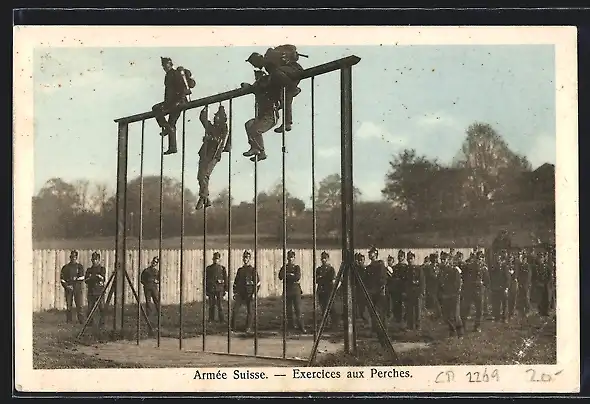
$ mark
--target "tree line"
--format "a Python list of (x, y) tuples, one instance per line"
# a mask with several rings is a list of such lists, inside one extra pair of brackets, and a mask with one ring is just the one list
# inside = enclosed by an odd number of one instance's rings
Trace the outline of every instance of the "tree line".
[[(527, 158), (513, 151), (490, 124), (474, 123), (467, 128), (465, 140), (451, 163), (445, 164), (417, 153), (415, 149), (405, 149), (392, 156), (388, 170), (385, 175), (381, 201), (364, 201), (359, 189), (354, 187), (355, 211), (355, 233), (378, 242), (402, 231), (427, 231), (445, 223), (454, 224), (457, 215), (482, 217), (492, 209), (534, 199), (529, 186), (532, 168)], [(92, 184), (87, 179), (69, 183), (60, 178), (51, 178), (33, 198), (33, 236), (35, 240), (95, 237), (106, 237), (115, 235), (115, 195), (103, 184)], [(185, 188), (183, 201), (180, 180), (168, 177), (162, 177), (163, 237), (179, 237), (181, 229), (181, 207), (184, 202), (185, 219), (185, 236), (200, 236), (203, 232), (203, 212), (194, 210), (198, 197), (192, 190)], [(226, 234), (228, 229), (228, 205), (231, 204), (231, 225), (233, 234), (253, 233), (254, 217), (254, 201), (236, 202), (228, 199), (228, 190), (224, 189), (213, 200), (213, 206), (207, 209), (207, 234)], [(334, 173), (322, 179), (316, 186), (315, 197), (317, 234), (322, 237), (337, 236), (340, 232), (340, 174)], [(282, 188), (280, 184), (258, 193), (258, 230), (261, 234), (281, 236), (282, 232)], [(159, 238), (160, 176), (145, 176), (143, 180), (143, 238)], [(286, 191), (288, 232), (311, 234), (312, 214), (310, 205)], [(140, 177), (128, 181), (126, 210), (128, 235), (138, 237), (140, 224)]]

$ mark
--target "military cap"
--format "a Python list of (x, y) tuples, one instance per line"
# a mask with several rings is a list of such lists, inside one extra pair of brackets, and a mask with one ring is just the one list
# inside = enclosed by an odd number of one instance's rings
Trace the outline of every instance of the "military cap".
[(221, 256), (219, 252), (214, 252), (213, 255), (213, 259), (219, 259)]
[(295, 252), (293, 250), (289, 250), (287, 254), (287, 257), (295, 257)]
[(415, 254), (411, 251), (409, 251), (406, 255), (408, 259), (411, 258), (415, 258)]
[(256, 62), (257, 58), (261, 63), (264, 57), (258, 52), (254, 52), (250, 54), (250, 56), (245, 61), (250, 63), (255, 62)]
[(391, 255), (388, 255), (387, 259), (389, 260), (393, 260), (395, 258)]
[(443, 258), (448, 258), (449, 254), (445, 251), (441, 251), (440, 256), (441, 260)]
[(463, 253), (461, 251), (457, 251), (456, 256), (460, 256), (463, 257)]
[(97, 252), (93, 252), (91, 258), (92, 259), (94, 260), (95, 258), (96, 260), (100, 259), (100, 254)]
[(429, 257), (430, 259), (434, 259), (439, 256), (438, 255), (437, 253), (431, 253), (430, 255), (429, 253)]
[(224, 106), (223, 105), (219, 105), (219, 107), (216, 113), (215, 112), (215, 117), (216, 117), (225, 122), (226, 120), (227, 122), (227, 117)]
[(324, 250), (321, 254), (321, 258), (329, 258), (329, 254), (325, 251)]
[(172, 63), (172, 62), (171, 58), (167, 57), (161, 57), (161, 62), (162, 66), (164, 66), (168, 63)]
[(402, 250), (398, 250), (398, 256), (404, 256), (407, 254)]
[(77, 250), (72, 250), (70, 254), (70, 257), (76, 256), (77, 257), (79, 255)]
[(244, 250), (243, 255), (243, 257), (251, 257), (251, 253), (250, 250)]
[(157, 263), (155, 264), (159, 263), (159, 257), (155, 256), (154, 258), (153, 256), (152, 263), (152, 264)]
[(355, 261), (356, 260), (357, 260), (361, 257), (361, 253), (358, 252), (354, 254)]
[(359, 253), (359, 258), (362, 259), (360, 260), (365, 259), (365, 255), (364, 255), (361, 253)]
[(368, 252), (369, 254), (374, 253), (378, 253), (378, 251), (376, 247), (374, 246), (372, 246), (369, 250)]

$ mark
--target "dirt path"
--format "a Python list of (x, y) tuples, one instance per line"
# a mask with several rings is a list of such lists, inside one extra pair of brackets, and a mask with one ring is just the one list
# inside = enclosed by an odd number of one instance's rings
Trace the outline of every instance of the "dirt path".
[[(227, 336), (209, 335), (206, 340), (206, 352), (202, 352), (202, 337), (188, 338), (183, 340), (183, 351), (179, 350), (179, 340), (171, 338), (161, 338), (159, 349), (156, 340), (143, 340), (138, 347), (135, 341), (120, 341), (88, 346), (78, 346), (75, 351), (101, 359), (108, 360), (123, 364), (135, 364), (139, 367), (203, 367), (284, 366), (289, 367), (305, 365), (313, 346), (313, 338), (287, 339), (286, 357), (291, 360), (258, 358), (244, 356), (218, 355), (213, 352), (227, 353)], [(282, 338), (278, 337), (258, 338), (258, 355), (282, 357)], [(254, 353), (254, 340), (250, 338), (232, 338), (231, 347), (231, 354), (246, 355)], [(318, 358), (328, 353), (335, 353), (343, 348), (343, 343), (337, 343), (326, 341), (321, 341), (318, 348)], [(424, 343), (406, 343), (394, 343), (394, 348), (399, 352), (413, 349), (427, 347)]]

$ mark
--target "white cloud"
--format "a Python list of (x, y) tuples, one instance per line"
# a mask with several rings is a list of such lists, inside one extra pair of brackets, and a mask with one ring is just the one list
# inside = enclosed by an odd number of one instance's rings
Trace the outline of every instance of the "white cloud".
[(322, 158), (330, 158), (335, 157), (340, 155), (340, 148), (338, 147), (330, 147), (326, 148), (321, 148), (317, 151), (317, 155)]
[(407, 143), (407, 136), (403, 135), (396, 134), (395, 136), (383, 127), (370, 121), (363, 121), (360, 126), (354, 135), (355, 138), (363, 140), (374, 139), (378, 139), (390, 143), (399, 145)]

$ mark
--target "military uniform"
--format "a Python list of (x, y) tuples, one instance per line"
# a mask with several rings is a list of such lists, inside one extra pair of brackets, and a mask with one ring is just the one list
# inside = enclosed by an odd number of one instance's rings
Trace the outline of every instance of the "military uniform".
[[(158, 124), (162, 129), (162, 136), (169, 135), (169, 146), (168, 151), (164, 154), (173, 154), (177, 152), (176, 123), (181, 114), (179, 108), (187, 103), (187, 96), (190, 92), (185, 83), (182, 70), (171, 68), (166, 73), (164, 81), (164, 101), (153, 106), (151, 110), (155, 112), (155, 118)], [(162, 66), (164, 67), (173, 62), (168, 58), (161, 58)], [(190, 80), (190, 71), (184, 69), (188, 75)], [(168, 120), (164, 117), (168, 114)]]
[[(235, 329), (236, 316), (242, 305), (245, 305), (247, 310), (246, 325), (246, 332), (250, 332), (252, 327), (253, 314), (252, 310), (255, 296), (256, 288), (259, 288), (260, 284), (259, 275), (253, 266), (248, 263), (244, 263), (244, 265), (237, 270), (233, 285), (233, 297), (235, 301), (231, 317), (231, 327), (233, 331)], [(251, 255), (250, 251), (244, 251), (243, 258), (250, 259)]]
[[(385, 322), (385, 295), (388, 276), (386, 266), (382, 260), (377, 259), (377, 250), (373, 247), (369, 252), (371, 261), (366, 268), (366, 280), (365, 285), (371, 300), (382, 322)], [(372, 327), (373, 331), (377, 331), (377, 322), (372, 319)]]
[[(421, 326), (421, 316), (422, 300), (425, 293), (426, 283), (424, 273), (422, 266), (408, 263), (406, 285), (406, 296), (407, 325), (410, 330), (420, 330)], [(410, 251), (407, 255), (408, 261), (413, 260), (415, 257), (414, 253)]]
[(532, 272), (532, 267), (529, 261), (528, 255), (524, 252), (520, 255), (518, 263), (516, 263), (518, 276), (518, 298), (517, 307), (522, 315), (526, 316), (530, 313), (531, 307), (531, 294)]
[(517, 304), (519, 285), (518, 279), (519, 277), (519, 271), (518, 273), (520, 267), (513, 254), (508, 261), (509, 265), (508, 271), (510, 276), (508, 291), (508, 319), (511, 319), (514, 315), (516, 310)]
[(462, 276), (463, 282), (461, 304), (461, 317), (463, 325), (466, 326), (467, 318), (471, 311), (473, 305), (475, 308), (474, 331), (480, 331), (483, 314), (483, 309), (484, 289), (490, 282), (488, 269), (483, 259), (483, 253), (477, 253), (480, 255), (475, 259), (469, 259), (462, 271)]
[(492, 287), (492, 310), (495, 321), (507, 321), (508, 311), (508, 297), (511, 280), (510, 267), (507, 257), (504, 256), (497, 259), (490, 275)]
[[(293, 311), (295, 312), (296, 320), (299, 328), (301, 332), (305, 332), (305, 330), (301, 310), (301, 302), (302, 290), (300, 285), (301, 273), (301, 269), (299, 265), (287, 262), (286, 266), (281, 267), (278, 277), (282, 282), (285, 278), (286, 286), (286, 297), (285, 295), (287, 310), (287, 322), (289, 328), (293, 328)], [(295, 258), (295, 253), (290, 250), (287, 256), (289, 258)]]
[[(217, 263), (214, 263), (206, 267), (205, 273), (206, 275), (206, 293), (208, 298), (209, 312), (209, 321), (214, 321), (215, 315), (215, 311), (217, 310), (218, 321), (223, 323), (224, 319), (222, 303), (223, 298), (228, 291), (229, 284), (228, 282), (227, 271), (225, 267)], [(212, 255), (214, 260), (220, 258), (220, 254), (216, 252)]]
[(71, 262), (63, 266), (60, 272), (60, 281), (65, 293), (66, 307), (67, 311), (66, 316), (66, 322), (70, 323), (73, 318), (74, 303), (76, 309), (77, 319), (81, 325), (84, 321), (84, 317), (82, 312), (83, 298), (82, 282), (84, 281), (84, 269), (82, 265), (75, 261), (78, 257), (78, 251), (72, 251), (70, 255)]
[(210, 177), (216, 165), (221, 159), (221, 153), (224, 151), (229, 151), (228, 140), (228, 133), (227, 118), (224, 107), (220, 105), (218, 110), (215, 115), (214, 124), (209, 121), (207, 115), (207, 107), (203, 108), (200, 114), (200, 121), (205, 129), (205, 135), (203, 139), (203, 143), (199, 151), (199, 162), (197, 176), (199, 184), (199, 200), (196, 208), (198, 210), (205, 206), (210, 206), (209, 195), (209, 183)]
[[(455, 336), (463, 336), (463, 325), (460, 316), (460, 299), (462, 283), (461, 272), (460, 268), (456, 266), (443, 261), (440, 266), (439, 279), (440, 293), (443, 315), (449, 327), (449, 336)], [(444, 251), (440, 259), (447, 256)]]
[[(92, 266), (86, 270), (85, 279), (87, 287), (87, 302), (88, 304), (87, 309), (88, 311), (87, 316), (89, 316), (91, 311), (103, 292), (105, 279), (106, 279), (106, 270), (103, 266), (99, 264), (100, 256), (96, 251), (92, 255)], [(98, 303), (97, 310), (100, 317), (99, 324), (104, 325), (104, 300), (100, 299)]]
[(399, 323), (407, 319), (406, 313), (407, 309), (404, 311), (404, 305), (407, 306), (406, 299), (406, 290), (405, 290), (408, 274), (408, 266), (405, 260), (405, 252), (399, 249), (398, 254), (398, 263), (393, 268), (393, 276), (391, 280), (392, 284), (392, 292), (391, 296), (392, 304), (392, 309), (394, 320)]
[[(356, 318), (361, 318), (366, 322), (365, 311), (367, 305), (366, 298), (364, 294), (360, 284), (355, 277), (354, 282), (354, 290), (356, 305)], [(366, 268), (364, 264), (364, 256), (360, 253), (355, 254), (355, 259), (354, 268), (357, 272), (365, 285), (366, 285), (367, 281), (367, 275)]]
[(435, 254), (430, 254), (429, 258), (429, 262), (425, 264), (423, 269), (426, 285), (426, 306), (428, 309), (433, 311), (435, 318), (440, 318), (442, 314), (440, 303), (438, 297), (438, 273), (439, 269)]
[(540, 290), (539, 313), (542, 316), (549, 316), (554, 290), (553, 291), (554, 275), (553, 267), (547, 256), (547, 253), (542, 253), (541, 257), (538, 259), (537, 266), (538, 273), (537, 280), (537, 286)]
[[(246, 132), (250, 146), (249, 150), (242, 154), (246, 157), (250, 157), (253, 162), (258, 155), (258, 162), (267, 158), (264, 145), (263, 134), (267, 132), (276, 125), (278, 117), (278, 104), (281, 98), (281, 89), (277, 84), (272, 81), (270, 76), (263, 74), (254, 83), (253, 87), (257, 109), (255, 118), (248, 120), (245, 124)], [(246, 82), (241, 86), (250, 86)]]
[(155, 266), (159, 264), (159, 257), (154, 257), (150, 266), (144, 269), (141, 274), (140, 281), (143, 286), (146, 303), (146, 311), (147, 315), (151, 315), (151, 310), (152, 302), (155, 306), (158, 313), (160, 310), (159, 290), (160, 284), (160, 270)]
[[(316, 280), (317, 288), (316, 293), (322, 314), (322, 315), (327, 311), (329, 300), (332, 290), (335, 286), (334, 281), (336, 274), (335, 269), (327, 261), (329, 257), (326, 252), (322, 252), (321, 258), (326, 260), (325, 264), (320, 265), (316, 270)], [(333, 327), (337, 326), (338, 320), (336, 310), (332, 307), (329, 313)]]

